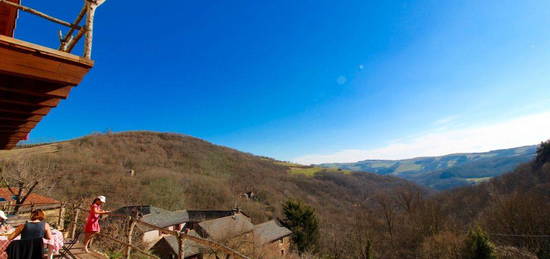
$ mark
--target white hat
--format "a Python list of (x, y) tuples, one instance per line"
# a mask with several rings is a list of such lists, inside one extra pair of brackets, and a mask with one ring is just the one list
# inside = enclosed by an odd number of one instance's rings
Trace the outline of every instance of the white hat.
[(5, 219), (3, 220), (7, 220), (7, 217), (4, 212), (0, 210), (0, 218)]
[(105, 203), (106, 201), (106, 197), (104, 196), (98, 196), (97, 199), (98, 199), (102, 202)]

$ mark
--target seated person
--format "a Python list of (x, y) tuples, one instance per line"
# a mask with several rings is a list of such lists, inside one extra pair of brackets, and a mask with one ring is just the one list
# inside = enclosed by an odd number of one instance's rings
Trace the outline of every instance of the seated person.
[(31, 220), (17, 227), (15, 231), (9, 235), (9, 240), (12, 240), (21, 234), (21, 239), (11, 242), (6, 251), (8, 255), (8, 258), (31, 258), (42, 259), (44, 249), (43, 238), (49, 240), (51, 237), (51, 230), (49, 224), (44, 221), (45, 215), (42, 210), (38, 209), (31, 213)]

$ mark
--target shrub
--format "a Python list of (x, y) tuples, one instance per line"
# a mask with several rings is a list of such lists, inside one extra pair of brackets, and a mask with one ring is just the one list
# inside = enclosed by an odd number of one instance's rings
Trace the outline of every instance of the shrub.
[(468, 232), (467, 239), (466, 237), (463, 253), (464, 257), (470, 259), (496, 259), (496, 250), (494, 245), (490, 241), (488, 237), (484, 231), (481, 228), (477, 227), (472, 229)]

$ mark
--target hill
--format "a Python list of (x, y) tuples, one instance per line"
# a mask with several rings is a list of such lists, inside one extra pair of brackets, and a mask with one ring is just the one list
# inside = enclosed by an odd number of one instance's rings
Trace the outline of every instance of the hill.
[(383, 175), (390, 175), (403, 178), (424, 186), (441, 190), (475, 184), (513, 170), (519, 165), (531, 161), (535, 156), (536, 146), (525, 146), (516, 148), (504, 149), (481, 153), (464, 153), (433, 157), (423, 157), (400, 160), (366, 160), (353, 163), (340, 163), (322, 164), (318, 166), (329, 168), (338, 168), (346, 170), (356, 171), (371, 172)]
[(365, 209), (354, 212), (359, 220), (341, 231), (348, 233), (346, 240), (333, 239), (339, 249), (332, 251), (333, 258), (367, 258), (365, 254), (373, 255), (377, 258), (487, 258), (471, 256), (468, 232), (473, 229), (481, 229), (486, 235), (499, 258), (550, 258), (550, 165), (550, 140), (538, 148), (536, 160), (520, 165), (514, 170), (476, 185), (462, 187), (427, 195), (408, 190), (398, 190), (373, 198), (378, 206), (372, 209)]
[[(337, 229), (356, 220), (350, 210), (375, 206), (371, 198), (383, 193), (405, 188), (426, 192), (412, 183), (395, 177), (297, 165), (241, 152), (233, 149), (212, 144), (200, 139), (183, 135), (148, 132), (125, 132), (113, 134), (97, 134), (63, 142), (0, 152), (0, 162), (4, 175), (14, 180), (40, 181), (37, 191), (64, 201), (79, 201), (90, 202), (93, 197), (99, 194), (108, 196), (107, 208), (116, 208), (124, 205), (149, 204), (170, 210), (185, 209), (231, 209), (237, 206), (247, 213), (257, 223), (281, 216), (281, 203), (289, 199), (299, 199), (315, 208), (321, 220), (322, 241), (329, 246), (326, 237), (342, 235)], [(251, 199), (243, 198), (242, 194), (248, 192), (255, 193)], [(135, 175), (129, 174), (132, 169)]]

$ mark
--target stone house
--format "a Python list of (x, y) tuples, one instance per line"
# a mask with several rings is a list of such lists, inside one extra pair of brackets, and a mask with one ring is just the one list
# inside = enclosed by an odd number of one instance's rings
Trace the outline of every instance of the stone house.
[[(191, 235), (212, 240), (230, 247), (238, 247), (239, 251), (247, 254), (251, 252), (254, 246), (252, 241), (254, 225), (251, 222), (249, 217), (235, 210), (233, 215), (193, 223), (188, 225), (189, 228), (184, 229)], [(184, 246), (185, 252), (185, 258), (209, 259), (226, 258), (226, 256), (223, 252), (214, 250), (195, 243), (189, 240), (185, 240)], [(151, 248), (154, 254), (158, 255), (162, 259), (171, 259), (176, 257), (179, 251), (177, 240), (174, 236), (165, 236), (156, 242)]]
[(289, 229), (281, 225), (281, 223), (277, 220), (271, 220), (254, 226), (253, 234), (254, 238), (254, 243), (257, 249), (261, 251), (261, 253), (270, 256), (283, 256), (288, 255), (290, 247), (290, 240), (292, 233)]
[[(150, 249), (151, 252), (156, 255), (161, 259), (173, 259), (177, 258), (179, 252), (179, 248), (177, 238), (171, 235), (167, 235), (158, 240)], [(203, 259), (202, 255), (206, 249), (201, 246), (190, 240), (184, 240), (184, 258), (189, 259)], [(198, 234), (194, 231), (190, 231), (188, 235), (198, 236)]]
[[(164, 228), (175, 231), (188, 231), (193, 229), (199, 223), (208, 220), (229, 216), (237, 212), (233, 210), (183, 210), (171, 211), (149, 205), (142, 205), (138, 206), (128, 206), (120, 208), (113, 212), (113, 214), (124, 215), (139, 215), (141, 220), (145, 222), (161, 228)], [(151, 246), (166, 235), (155, 229), (152, 229), (142, 225), (137, 224), (137, 228), (143, 232), (142, 241), (147, 246)]]

